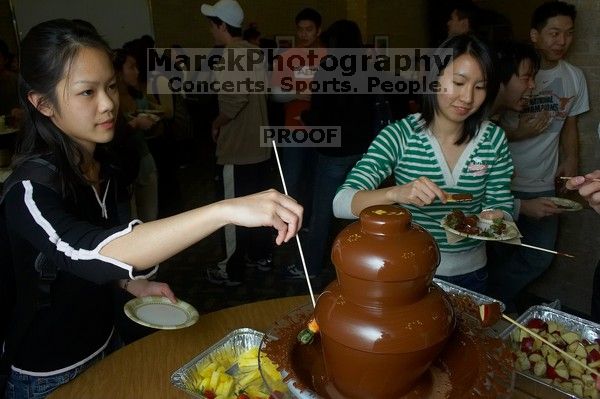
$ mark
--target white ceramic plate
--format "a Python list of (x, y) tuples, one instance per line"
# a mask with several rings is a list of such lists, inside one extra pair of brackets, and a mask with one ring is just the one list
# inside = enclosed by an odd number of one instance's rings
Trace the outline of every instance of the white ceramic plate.
[(160, 329), (178, 329), (187, 327), (192, 325), (198, 320), (199, 316), (197, 311), (192, 305), (180, 300), (176, 303), (172, 303), (168, 298), (160, 296), (146, 296), (148, 297), (135, 298), (127, 302), (124, 306), (124, 312), (129, 318), (138, 323), (145, 326)]
[(584, 208), (583, 207), (580, 203), (568, 199), (556, 197), (545, 197), (545, 198), (550, 200), (562, 210), (565, 211), (578, 211)]
[[(503, 234), (499, 235), (495, 235), (490, 237), (481, 235), (473, 235), (464, 233), (454, 229), (448, 226), (446, 221), (448, 216), (447, 214), (441, 221), (441, 225), (445, 230), (457, 235), (461, 236), (480, 240), (495, 241), (501, 241), (510, 240), (516, 238), (520, 236), (518, 229), (511, 223), (507, 223), (507, 230)], [(478, 226), (481, 229), (487, 229), (492, 224), (488, 222), (480, 220)]]

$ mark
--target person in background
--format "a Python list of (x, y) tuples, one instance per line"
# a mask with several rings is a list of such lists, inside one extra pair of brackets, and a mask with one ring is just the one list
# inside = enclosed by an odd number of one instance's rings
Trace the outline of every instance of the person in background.
[[(173, 95), (168, 86), (168, 79), (160, 74), (148, 73), (147, 66), (147, 51), (155, 45), (153, 38), (149, 34), (123, 44), (123, 49), (133, 56), (136, 62), (138, 73), (138, 85), (132, 92), (136, 99), (142, 99), (150, 104), (139, 104), (142, 105), (149, 105), (151, 110), (161, 110), (160, 119), (153, 128), (147, 132), (146, 137), (148, 148), (154, 159), (158, 178), (157, 188), (158, 192), (158, 206), (157, 211), (159, 217), (170, 216), (181, 211), (183, 207), (183, 201), (177, 177), (178, 157), (175, 137), (176, 133), (170, 129), (175, 113), (175, 98), (181, 99), (180, 94)], [(150, 108), (137, 108), (145, 111)]]
[[(25, 126), (19, 141), (13, 166), (17, 175), (32, 160), (42, 160), (53, 167), (45, 168), (48, 180), (54, 175), (60, 188), (56, 191), (35, 179), (19, 180), (5, 188), (0, 215), (1, 241), (9, 244), (11, 259), (3, 259), (0, 266), (13, 268), (17, 293), (16, 304), (2, 350), (11, 367), (5, 395), (9, 399), (26, 397), (43, 398), (78, 375), (118, 344), (113, 326), (112, 290), (123, 289), (138, 297), (157, 295), (177, 300), (167, 284), (146, 280), (158, 270), (156, 265), (202, 239), (225, 225), (234, 224), (250, 227), (271, 226), (277, 230), (276, 244), (290, 240), (301, 226), (302, 208), (293, 199), (271, 190), (248, 196), (221, 201), (167, 218), (146, 223), (136, 220), (120, 223), (117, 219), (116, 191), (119, 181), (118, 159), (112, 158), (111, 145), (120, 101), (112, 61), (112, 51), (97, 33), (63, 18), (38, 24), (26, 34), (21, 44), (20, 100), (25, 107)], [(21, 294), (37, 292), (40, 279), (38, 271), (52, 264), (56, 275), (49, 287), (51, 294), (40, 308), (37, 296)]]
[(117, 82), (120, 99), (120, 105), (119, 112), (131, 128), (132, 137), (139, 159), (139, 171), (133, 187), (133, 213), (136, 217), (145, 222), (156, 220), (158, 216), (158, 182), (156, 165), (145, 138), (147, 132), (155, 126), (157, 121), (153, 115), (145, 114), (137, 114), (137, 109), (151, 109), (150, 101), (137, 90), (139, 73), (136, 60), (130, 52), (124, 49), (116, 50), (113, 64), (117, 75)]
[[(323, 269), (325, 256), (327, 251), (333, 216), (331, 205), (337, 189), (344, 181), (347, 174), (366, 151), (374, 136), (373, 129), (375, 94), (356, 94), (340, 93), (334, 94), (312, 93), (310, 109), (302, 111), (301, 120), (305, 126), (340, 126), (341, 146), (331, 147), (315, 147), (316, 158), (314, 183), (312, 189), (312, 210), (307, 234), (301, 235), (305, 252), (308, 273), (311, 278), (319, 276)], [(353, 49), (359, 57), (362, 48), (362, 33), (355, 21), (337, 20), (321, 36), (322, 44), (333, 52), (337, 49)], [(306, 276), (298, 258), (296, 264), (286, 267), (286, 278), (302, 279)], [(315, 83), (329, 79), (328, 74), (321, 69), (315, 73)]]
[[(220, 168), (223, 195), (226, 199), (238, 197), (266, 188), (269, 184), (271, 147), (260, 145), (261, 126), (268, 126), (266, 95), (261, 93), (255, 93), (240, 86), (234, 93), (218, 93), (219, 115), (212, 121), (212, 135), (217, 145), (216, 150), (217, 164)], [(213, 268), (208, 269), (207, 276), (210, 283), (231, 286), (240, 285), (245, 279), (245, 267), (256, 267), (263, 272), (272, 268), (272, 245), (269, 230), (251, 230), (238, 227), (228, 226), (225, 230), (225, 247), (226, 257)], [(234, 57), (243, 66), (249, 50), (253, 51), (259, 48), (242, 39), (243, 10), (236, 0), (221, 0), (213, 5), (202, 4), (201, 13), (206, 16), (216, 45), (224, 45), (223, 54), (223, 66), (231, 65), (231, 60), (227, 57)], [(249, 70), (240, 71), (233, 67), (214, 72), (215, 82), (242, 82), (246, 80), (253, 82), (261, 81), (266, 83), (266, 70), (259, 65)]]
[(252, 44), (258, 47), (260, 47), (261, 39), (261, 34), (258, 30), (256, 24), (250, 24), (249, 28), (244, 31), (243, 35), (243, 39)]
[[(531, 44), (515, 41), (508, 41), (494, 47), (497, 60), (497, 67), (500, 83), (500, 87), (492, 108), (493, 120), (499, 122), (503, 113), (509, 110), (521, 112), (528, 106), (532, 91), (535, 86), (535, 76), (540, 66), (540, 58)], [(525, 118), (520, 122), (530, 124), (536, 121), (529, 118)]]
[(448, 37), (477, 32), (477, 27), (481, 14), (480, 9), (470, 0), (460, 0), (453, 3), (453, 8), (450, 14), (449, 19), (447, 22), (448, 33)]
[(10, 123), (6, 123), (15, 126), (19, 126), (23, 116), (23, 112), (18, 102), (17, 87), (17, 79), (18, 75), (10, 68), (11, 54), (7, 45), (4, 41), (0, 39), (0, 116), (7, 116), (14, 121)]
[[(517, 222), (524, 243), (548, 249), (554, 249), (558, 232), (558, 215), (564, 211), (545, 198), (556, 196), (555, 182), (556, 176), (576, 176), (578, 168), (578, 116), (589, 110), (588, 92), (585, 78), (581, 70), (564, 60), (572, 42), (575, 26), (576, 10), (574, 6), (562, 1), (551, 1), (543, 4), (534, 11), (531, 23), (530, 37), (541, 58), (541, 66), (535, 78), (535, 86), (528, 105), (521, 113), (512, 111), (505, 112), (500, 123), (506, 132), (515, 168), (512, 189), (515, 199), (515, 215), (519, 215)], [(540, 276), (552, 263), (553, 255), (521, 247), (506, 247), (502, 254), (504, 259), (497, 269), (494, 294), (505, 303), (510, 311), (517, 311), (515, 301), (526, 286)]]
[(153, 37), (147, 34), (146, 34), (138, 38), (128, 42), (123, 45), (125, 49), (132, 53), (132, 54), (136, 60), (139, 70), (139, 75), (138, 79), (140, 83), (140, 91), (148, 83), (147, 49), (155, 47), (155, 41)]
[[(456, 243), (449, 243), (445, 231), (440, 225), (442, 218), (456, 208), (467, 214), (478, 214), (484, 218), (511, 218), (513, 198), (510, 192), (510, 181), (513, 168), (504, 132), (501, 128), (487, 120), (499, 86), (495, 71), (493, 53), (483, 42), (471, 35), (457, 35), (447, 40), (439, 49), (452, 49), (453, 59), (440, 72), (439, 83), (440, 91), (423, 96), (423, 114), (413, 114), (383, 129), (375, 139), (362, 159), (356, 164), (335, 196), (333, 203), (334, 214), (341, 218), (357, 218), (363, 209), (373, 205), (398, 203), (411, 211), (413, 220), (432, 234), (439, 246), (441, 257), (436, 276), (447, 281), (477, 292), (485, 292), (487, 277), (485, 244), (481, 241), (467, 238)], [(447, 203), (447, 193), (469, 193), (473, 195), (473, 201)], [(393, 187), (377, 188), (392, 173), (396, 183)], [(429, 75), (438, 73), (432, 70)]]
[[(500, 88), (492, 109), (493, 119), (498, 125), (503, 114), (509, 111), (520, 112), (527, 108), (532, 91), (535, 87), (535, 76), (540, 66), (540, 58), (531, 44), (515, 41), (508, 41), (494, 47), (497, 60), (497, 68), (500, 80)], [(499, 279), (495, 276), (499, 273), (502, 274), (507, 249), (505, 244), (490, 242), (488, 246), (488, 269), (489, 273), (488, 286), (488, 294), (494, 297), (501, 297), (504, 287), (498, 285)], [(535, 117), (522, 117), (518, 123), (529, 126), (545, 122)], [(517, 220), (518, 215), (512, 215)]]
[[(310, 90), (298, 86), (306, 86), (312, 82), (317, 68), (325, 52), (321, 47), (319, 37), (321, 33), (322, 18), (319, 12), (311, 8), (305, 8), (298, 13), (295, 18), (296, 30), (296, 43), (294, 48), (288, 49), (274, 60), (271, 84), (271, 98), (276, 102), (283, 104), (284, 118), (283, 125), (287, 127), (304, 126), (301, 117), (302, 112), (310, 108), (311, 100)], [(316, 154), (310, 147), (289, 146), (281, 148), (281, 159), (282, 167), (289, 193), (304, 205), (307, 217), (311, 212), (312, 188), (314, 180), (314, 166)], [(293, 56), (304, 60), (304, 67), (295, 69), (289, 68), (289, 61)], [(309, 52), (314, 52), (316, 56), (309, 58)]]

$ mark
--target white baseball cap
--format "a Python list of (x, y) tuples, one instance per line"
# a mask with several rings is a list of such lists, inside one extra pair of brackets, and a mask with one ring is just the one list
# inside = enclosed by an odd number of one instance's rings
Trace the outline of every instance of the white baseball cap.
[(201, 11), (203, 15), (211, 17), (217, 17), (232, 27), (241, 28), (244, 17), (244, 14), (242, 8), (236, 0), (221, 0), (213, 5), (205, 4), (201, 5)]

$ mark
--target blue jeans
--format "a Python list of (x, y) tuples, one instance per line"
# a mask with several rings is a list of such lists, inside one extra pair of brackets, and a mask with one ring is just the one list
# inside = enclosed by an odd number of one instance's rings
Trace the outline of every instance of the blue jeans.
[[(528, 285), (548, 269), (554, 256), (547, 253), (518, 246), (498, 243), (492, 243), (488, 247), (488, 263), (490, 275), (487, 294), (504, 302), (507, 306), (507, 311), (512, 312), (517, 311), (514, 302), (519, 293)], [(517, 224), (522, 235), (522, 242), (528, 244), (549, 249), (554, 249), (558, 232), (558, 216), (551, 216), (535, 219), (520, 214)], [(528, 199), (555, 195), (555, 191), (536, 193), (513, 192), (515, 198)]]
[(11, 370), (7, 383), (5, 395), (5, 399), (41, 399), (45, 397), (62, 385), (70, 381), (86, 369), (91, 366), (94, 362), (104, 357), (102, 352), (101, 356), (76, 368), (63, 373), (47, 377), (35, 377), (18, 373), (13, 370)]
[(108, 354), (122, 346), (122, 342), (115, 332), (106, 349), (85, 363), (71, 370), (58, 374), (46, 377), (36, 377), (23, 374), (10, 370), (5, 393), (5, 399), (43, 399), (59, 387), (64, 384), (72, 380), (88, 368), (98, 361), (103, 359)]
[(436, 275), (435, 277), (447, 282), (467, 289), (476, 292), (483, 294), (487, 291), (488, 270), (487, 266), (465, 274), (453, 276), (446, 276)]
[(361, 154), (347, 156), (337, 157), (326, 156), (319, 153), (317, 156), (315, 179), (313, 187), (313, 198), (312, 202), (313, 206), (312, 214), (309, 223), (309, 233), (305, 238), (301, 236), (306, 254), (307, 269), (310, 275), (317, 275), (321, 273), (323, 266), (323, 260), (327, 246), (333, 214), (332, 205), (335, 194), (340, 185), (345, 181), (346, 176), (351, 169), (361, 157)]

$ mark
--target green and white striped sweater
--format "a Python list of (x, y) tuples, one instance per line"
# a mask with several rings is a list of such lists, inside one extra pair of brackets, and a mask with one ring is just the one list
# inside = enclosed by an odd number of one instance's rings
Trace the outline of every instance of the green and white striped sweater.
[(443, 204), (438, 199), (430, 205), (422, 207), (403, 204), (412, 213), (414, 221), (428, 230), (434, 237), (442, 253), (442, 260), (438, 272), (443, 275), (456, 275), (476, 270), (485, 264), (485, 255), (481, 253), (473, 256), (473, 264), (463, 257), (464, 264), (444, 265), (444, 252), (448, 255), (472, 250), (480, 246), (479, 252), (483, 251), (482, 241), (466, 239), (453, 244), (447, 242), (445, 231), (439, 225), (442, 218), (453, 209), (460, 209), (466, 214), (478, 214), (482, 209), (492, 208), (512, 213), (513, 199), (510, 189), (513, 166), (504, 131), (490, 122), (484, 122), (476, 136), (470, 141), (456, 164), (454, 172), (449, 170), (437, 140), (431, 134), (418, 114), (413, 114), (383, 129), (372, 143), (368, 151), (347, 176), (345, 183), (339, 188), (334, 201), (334, 211), (337, 217), (354, 218), (350, 209), (352, 197), (358, 190), (372, 190), (378, 188), (382, 181), (393, 173), (397, 185), (404, 185), (424, 175), (448, 193), (462, 193), (467, 192), (473, 194), (474, 200), (469, 202)]

